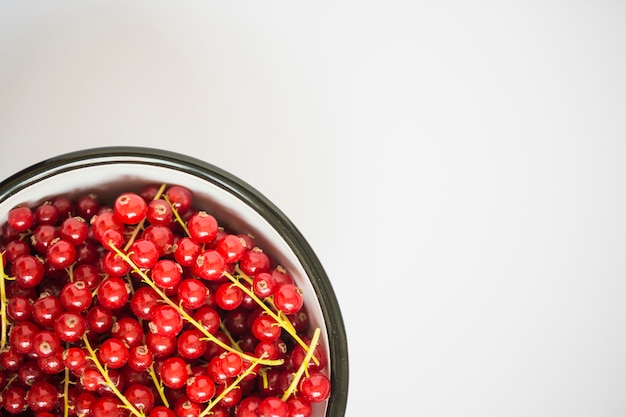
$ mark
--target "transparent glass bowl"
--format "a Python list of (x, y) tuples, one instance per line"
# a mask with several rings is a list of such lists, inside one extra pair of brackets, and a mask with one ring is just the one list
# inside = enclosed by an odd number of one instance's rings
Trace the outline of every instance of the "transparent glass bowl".
[(315, 404), (314, 413), (316, 417), (344, 417), (348, 392), (348, 352), (346, 335), (341, 311), (329, 279), (313, 250), (296, 227), (278, 208), (258, 191), (237, 177), (211, 164), (189, 156), (159, 149), (136, 147), (103, 147), (82, 150), (57, 156), (29, 167), (0, 182), (0, 223), (4, 223), (11, 208), (19, 204), (33, 204), (57, 195), (75, 196), (88, 191), (95, 191), (102, 197), (133, 189), (137, 190), (143, 185), (155, 183), (177, 184), (188, 187), (194, 194), (194, 205), (199, 208), (206, 207), (228, 230), (255, 235), (255, 241), (292, 275), (297, 285), (303, 289), (305, 304), (312, 326), (321, 327), (321, 343), (328, 356), (328, 366), (332, 387), (331, 396), (326, 403)]

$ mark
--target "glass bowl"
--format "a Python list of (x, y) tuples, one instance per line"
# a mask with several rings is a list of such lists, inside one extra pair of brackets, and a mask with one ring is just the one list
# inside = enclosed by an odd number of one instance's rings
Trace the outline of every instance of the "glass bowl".
[(22, 204), (34, 204), (58, 195), (76, 196), (86, 192), (95, 192), (104, 198), (124, 191), (137, 190), (144, 185), (159, 183), (183, 185), (194, 192), (194, 206), (208, 210), (225, 228), (238, 233), (251, 233), (258, 244), (276, 263), (285, 267), (303, 292), (304, 302), (312, 326), (321, 328), (320, 343), (327, 355), (327, 369), (331, 382), (331, 394), (327, 401), (314, 404), (314, 416), (344, 417), (348, 392), (348, 357), (347, 340), (341, 311), (330, 281), (313, 250), (296, 227), (275, 205), (250, 185), (233, 175), (213, 165), (190, 156), (159, 149), (139, 147), (100, 147), (63, 154), (31, 166), (0, 182), (0, 223), (5, 223), (10, 208)]

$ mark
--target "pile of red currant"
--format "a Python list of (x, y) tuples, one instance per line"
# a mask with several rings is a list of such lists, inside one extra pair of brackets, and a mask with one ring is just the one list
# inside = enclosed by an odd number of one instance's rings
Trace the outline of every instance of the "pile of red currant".
[(330, 394), (325, 355), (319, 343), (320, 329), (310, 326), (301, 291), (288, 272), (255, 244), (254, 236), (229, 231), (208, 212), (194, 206), (192, 191), (183, 186), (155, 184), (114, 196), (109, 202), (89, 192), (72, 199), (62, 194), (35, 206), (23, 205), (11, 209), (0, 231), (0, 281), (1, 321), (0, 358), (0, 402), (2, 414), (47, 417), (228, 417), (305, 417), (313, 415), (314, 403), (326, 401)]

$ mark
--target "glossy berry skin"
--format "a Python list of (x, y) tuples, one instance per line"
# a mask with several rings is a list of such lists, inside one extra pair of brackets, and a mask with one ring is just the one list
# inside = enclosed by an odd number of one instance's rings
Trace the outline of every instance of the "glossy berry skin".
[(46, 358), (59, 354), (64, 350), (61, 346), (60, 340), (56, 333), (46, 330), (42, 330), (34, 335), (32, 340), (33, 348), (32, 352), (36, 355), (37, 358)]
[(182, 277), (182, 269), (179, 264), (169, 259), (162, 259), (155, 264), (151, 271), (151, 278), (156, 285), (162, 288), (170, 288), (178, 285)]
[(153, 409), (155, 402), (155, 398), (152, 390), (145, 386), (140, 384), (133, 384), (128, 387), (124, 390), (124, 395), (133, 406), (144, 413), (149, 413)]
[(246, 244), (245, 240), (238, 236), (233, 234), (227, 234), (218, 242), (216, 246), (216, 250), (220, 253), (227, 263), (231, 263), (239, 261), (245, 252), (246, 250)]
[(2, 404), (4, 409), (10, 414), (19, 414), (26, 410), (28, 405), (27, 398), (27, 393), (25, 389), (16, 385), (12, 385), (6, 389), (3, 393), (2, 398)]
[(44, 381), (35, 382), (31, 387), (28, 393), (28, 407), (35, 412), (49, 412), (53, 410), (57, 404), (58, 400), (58, 392), (54, 385)]
[(197, 276), (203, 279), (210, 280), (216, 280), (222, 277), (225, 270), (226, 264), (223, 257), (216, 250), (207, 250), (198, 255), (192, 267), (192, 272)]
[(133, 193), (123, 193), (117, 197), (114, 203), (114, 210), (115, 214), (121, 222), (131, 225), (135, 225), (142, 221), (146, 217), (147, 211), (147, 205), (144, 199), (140, 195)]
[(186, 384), (186, 393), (189, 398), (193, 401), (197, 403), (205, 403), (209, 401), (214, 397), (216, 389), (215, 390), (215, 385), (211, 378), (206, 375), (197, 375), (189, 378)]
[(148, 221), (151, 225), (156, 225), (165, 226), (169, 225), (173, 218), (173, 214), (170, 205), (163, 199), (155, 199), (157, 200), (152, 200), (148, 203), (146, 216)]
[(204, 335), (200, 330), (193, 328), (182, 332), (177, 339), (177, 349), (180, 356), (186, 359), (196, 359), (201, 357), (205, 352), (207, 348), (207, 342)]
[(139, 345), (143, 342), (144, 333), (142, 325), (135, 319), (131, 317), (124, 317), (117, 320), (113, 325), (111, 331), (112, 336), (122, 341), (127, 347), (131, 348)]
[(196, 309), (205, 304), (207, 295), (207, 288), (199, 279), (189, 278), (181, 281), (178, 286), (177, 291), (178, 297), (184, 307), (191, 309)]
[(163, 406), (155, 406), (149, 414), (148, 417), (176, 417), (176, 415), (173, 410)]
[(170, 187), (169, 187), (166, 193), (167, 198), (172, 205), (178, 212), (181, 216), (186, 213), (190, 210), (192, 204), (192, 200), (193, 196), (191, 191), (187, 188), (182, 186), (175, 185)]
[(59, 300), (65, 309), (78, 312), (86, 311), (91, 305), (92, 301), (92, 295), (90, 290), (83, 281), (77, 281), (75, 282), (70, 282), (63, 287), (59, 295)]
[(138, 372), (142, 372), (148, 369), (153, 363), (154, 357), (152, 353), (146, 345), (139, 345), (131, 348), (129, 352), (128, 366), (132, 369)]
[(111, 310), (106, 308), (102, 306), (92, 306), (87, 313), (86, 317), (86, 321), (88, 329), (92, 332), (97, 333), (105, 333), (109, 331), (112, 327), (113, 323), (113, 316)]
[(35, 218), (34, 214), (30, 208), (25, 206), (22, 206), (11, 209), (8, 214), (8, 218), (7, 222), (12, 229), (18, 232), (25, 232), (33, 225)]
[(175, 245), (174, 256), (175, 260), (182, 266), (188, 267), (194, 265), (198, 256), (202, 253), (202, 247), (189, 238), (187, 237), (183, 237), (177, 240)]
[(129, 292), (126, 286), (126, 282), (122, 279), (118, 277), (109, 277), (100, 283), (97, 294), (98, 300), (102, 306), (111, 310), (114, 310), (122, 308), (128, 300), (129, 296)]
[(261, 398), (257, 396), (250, 396), (241, 400), (237, 407), (236, 412), (236, 417), (259, 417), (259, 413), (258, 409), (261, 401)]
[(243, 291), (241, 289), (230, 283), (225, 283), (220, 285), (217, 289), (215, 294), (215, 298), (217, 305), (221, 308), (225, 310), (233, 310), (240, 306), (243, 301), (244, 295)]
[(258, 247), (254, 247), (254, 248), (245, 252), (239, 262), (240, 267), (244, 273), (252, 277), (259, 273), (269, 271), (270, 265), (270, 261), (268, 256)]
[(260, 403), (258, 409), (260, 416), (269, 417), (289, 417), (289, 410), (287, 404), (277, 397), (271, 396), (263, 399)]
[(125, 415), (124, 410), (121, 406), (122, 406), (122, 402), (118, 399), (114, 397), (109, 396), (105, 396), (97, 399), (93, 406), (92, 411), (92, 417), (122, 417)]
[(59, 229), (59, 234), (61, 238), (75, 245), (79, 245), (83, 243), (88, 238), (89, 234), (89, 229), (88, 225), (82, 217), (71, 217), (64, 220), (61, 225)]
[(151, 318), (150, 325), (150, 331), (163, 337), (174, 338), (182, 330), (183, 324), (182, 318), (179, 312), (173, 307), (169, 305), (160, 305), (162, 306), (157, 306)]
[(8, 300), (7, 307), (7, 313), (10, 318), (15, 321), (25, 321), (29, 320), (32, 316), (32, 306), (29, 297), (17, 295), (12, 297)]
[(31, 353), (34, 347), (33, 338), (40, 331), (39, 327), (32, 322), (26, 321), (15, 324), (12, 329), (9, 336), (9, 342), (12, 349), (16, 352), (23, 355)]
[(129, 250), (129, 257), (136, 266), (142, 269), (150, 269), (156, 264), (159, 258), (159, 252), (157, 246), (152, 242), (146, 239), (137, 239), (131, 246)]
[(38, 259), (31, 255), (24, 255), (15, 260), (13, 267), (13, 272), (17, 284), (23, 288), (33, 288), (37, 286), (42, 282), (44, 275), (44, 268), (42, 263)]
[(330, 381), (328, 377), (321, 372), (315, 371), (310, 373), (308, 377), (302, 378), (299, 385), (300, 394), (307, 400), (313, 403), (323, 401), (329, 398), (330, 394)]
[(56, 320), (64, 310), (61, 302), (57, 296), (42, 294), (39, 299), (35, 300), (32, 305), (32, 309), (33, 321), (37, 324), (44, 327), (51, 328), (53, 327)]
[(165, 386), (172, 389), (178, 389), (182, 388), (186, 385), (189, 374), (186, 362), (181, 358), (175, 357), (171, 357), (164, 360), (159, 373), (162, 381)]
[(154, 310), (159, 304), (160, 297), (151, 287), (141, 287), (135, 291), (130, 300), (130, 306), (133, 313), (138, 319), (146, 320), (150, 319)]
[(302, 308), (303, 304), (303, 300), (301, 290), (293, 284), (282, 284), (277, 287), (274, 292), (274, 303), (277, 308), (287, 315), (294, 314)]
[(289, 417), (312, 417), (313, 410), (310, 402), (302, 398), (297, 397), (293, 397), (287, 400), (287, 404), (289, 411)]
[(125, 344), (120, 340), (113, 337), (102, 342), (99, 351), (100, 358), (105, 365), (113, 369), (118, 369), (127, 364), (129, 357), (129, 351)]
[(255, 319), (252, 324), (251, 329), (253, 334), (258, 340), (266, 342), (274, 342), (280, 337), (282, 329), (278, 324), (275, 319), (270, 316), (266, 314), (262, 314)]
[(218, 230), (218, 224), (216, 219), (211, 215), (204, 211), (200, 211), (193, 214), (188, 221), (187, 225), (191, 239), (198, 244), (203, 244), (211, 242), (216, 238)]
[(46, 258), (49, 263), (54, 267), (58, 269), (64, 269), (73, 264), (76, 258), (76, 250), (74, 244), (61, 239), (51, 244), (48, 248)]

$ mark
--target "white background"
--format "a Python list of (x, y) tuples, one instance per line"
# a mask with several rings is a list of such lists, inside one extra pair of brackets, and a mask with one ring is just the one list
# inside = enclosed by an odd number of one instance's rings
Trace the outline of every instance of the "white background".
[(344, 314), (350, 349), (350, 394), (346, 416), (624, 416), (626, 410), (626, 2), (608, 0), (487, 2), (429, 1), (266, 2), (64, 1), (51, 2), (5, 1), (0, 4), (0, 177), (4, 178), (29, 165), (64, 152), (103, 145), (135, 145), (157, 147), (189, 154), (224, 168), (257, 188), (285, 212), (315, 249), (330, 276)]

